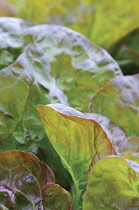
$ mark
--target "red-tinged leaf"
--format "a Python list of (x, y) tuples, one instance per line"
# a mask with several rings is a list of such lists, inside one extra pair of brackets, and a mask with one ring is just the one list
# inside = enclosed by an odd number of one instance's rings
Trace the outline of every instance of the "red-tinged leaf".
[(42, 188), (43, 198), (42, 202), (45, 209), (46, 206), (48, 209), (52, 209), (52, 206), (54, 210), (72, 210), (72, 204), (71, 206), (72, 201), (71, 200), (71, 196), (69, 192), (68, 192), (64, 189), (59, 186), (60, 185), (54, 184), (48, 184), (46, 185)]
[(121, 127), (128, 137), (129, 136), (139, 136), (139, 123), (138, 125), (139, 119), (139, 74), (135, 74), (137, 75), (127, 76), (122, 76), (118, 78), (113, 79), (106, 85), (102, 88), (93, 96), (92, 101), (91, 111), (105, 116), (112, 120), (113, 122)]
[(16, 150), (10, 150), (5, 152), (0, 153), (0, 207), (4, 208), (13, 209), (27, 209), (25, 210), (34, 209), (59, 209), (55, 207), (57, 206), (62, 210), (72, 210), (72, 205), (70, 193), (65, 190), (61, 187), (55, 183), (55, 178), (53, 173), (49, 167), (38, 159), (35, 155), (27, 152), (23, 152)]
[[(40, 202), (42, 198), (42, 190), (41, 188), (46, 185), (51, 183), (55, 183), (55, 180), (54, 175), (50, 168), (45, 164), (40, 161), (39, 160), (36, 156), (30, 153), (23, 152), (16, 150), (11, 150), (4, 152), (0, 153), (0, 181), (1, 189), (0, 194), (4, 191), (10, 198), (11, 205), (15, 205), (16, 206), (19, 202), (19, 208), (20, 206), (20, 201), (22, 197), (31, 206), (37, 208), (37, 207)], [(7, 204), (5, 205), (10, 205), (6, 202), (10, 199), (6, 197), (3, 202)], [(11, 196), (12, 193), (12, 198)]]
[(75, 209), (81, 208), (81, 198), (86, 188), (87, 177), (90, 164), (94, 165), (93, 164), (100, 159), (112, 154), (116, 154), (114, 149), (111, 143), (106, 134), (101, 127), (96, 121), (89, 119), (84, 118), (84, 114), (72, 108), (65, 105), (59, 104), (51, 104), (46, 106), (42, 105), (38, 105), (37, 108), (38, 111), (46, 132), (53, 146), (59, 155), (64, 166), (68, 171), (72, 177), (74, 186), (72, 190), (73, 196), (73, 205)]

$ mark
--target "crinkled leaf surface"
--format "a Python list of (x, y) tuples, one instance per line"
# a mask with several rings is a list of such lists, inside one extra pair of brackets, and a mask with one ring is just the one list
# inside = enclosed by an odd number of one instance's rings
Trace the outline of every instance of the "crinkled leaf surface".
[(96, 163), (89, 173), (87, 185), (87, 189), (83, 199), (83, 210), (96, 210), (100, 209), (111, 210), (117, 210), (130, 209), (137, 210), (139, 207), (139, 164), (133, 161), (122, 159), (124, 158), (114, 157), (109, 157), (102, 159)]
[(98, 89), (107, 83), (111, 79), (123, 74), (117, 64), (107, 52), (103, 49), (99, 47), (94, 45), (86, 38), (80, 34), (68, 28), (63, 26), (53, 25), (39, 25), (25, 29), (24, 35), (28, 42), (33, 42), (38, 43), (42, 47), (46, 54), (51, 65), (52, 74), (56, 79), (57, 83), (67, 96), (72, 107), (77, 107), (86, 111), (87, 111), (91, 95)]
[(116, 78), (112, 80), (95, 94), (92, 99), (92, 103), (91, 112), (93, 109), (93, 112), (101, 114), (108, 117), (109, 118), (116, 124), (120, 126), (125, 132), (127, 136), (138, 136), (139, 134), (139, 123), (138, 125), (139, 119), (139, 74), (135, 75), (129, 76), (122, 76), (118, 78)]
[[(59, 86), (65, 93), (67, 95), (70, 102), (71, 106), (80, 108), (87, 111), (91, 95), (98, 89), (108, 82), (109, 80), (123, 74), (117, 64), (107, 52), (103, 49), (99, 47), (94, 45), (86, 38), (80, 34), (68, 28), (63, 26), (53, 25), (40, 25), (32, 27), (23, 27), (23, 29), (17, 28), (12, 25), (11, 30), (9, 25), (11, 25), (14, 18), (9, 18), (9, 24), (7, 27), (10, 33), (1, 33), (1, 49), (2, 47), (1, 56), (1, 68), (6, 65), (12, 62), (22, 52), (24, 47), (31, 43), (38, 43), (43, 49), (47, 56), (51, 66), (52, 75), (54, 76)], [(17, 26), (20, 25), (20, 19), (14, 19), (18, 22)], [(17, 35), (16, 30), (19, 31)], [(2, 19), (2, 23), (4, 22)]]
[(38, 111), (46, 132), (52, 144), (56, 150), (59, 155), (64, 166), (67, 169), (71, 176), (73, 181), (73, 203), (74, 209), (78, 209), (81, 208), (81, 197), (86, 187), (87, 176), (90, 164), (91, 164), (92, 160), (96, 161), (111, 154), (115, 154), (115, 152), (110, 141), (105, 133), (97, 122), (89, 119), (84, 118), (84, 114), (74, 109), (64, 105), (60, 104), (51, 104), (46, 106), (42, 105), (38, 105), (37, 108)]
[(22, 55), (17, 59), (15, 63), (4, 69), (0, 70), (0, 151), (4, 151), (12, 149), (16, 149), (24, 151), (31, 151), (36, 154), (51, 167), (55, 172), (57, 168), (61, 167), (61, 170), (56, 175), (64, 182), (64, 177), (59, 177), (62, 172), (62, 166), (58, 156), (48, 140), (42, 125), (35, 107), (40, 103), (46, 104), (56, 102), (64, 103), (68, 104), (66, 97), (62, 92), (56, 85), (55, 80), (50, 74), (50, 67), (47, 59), (40, 47), (36, 45), (30, 45)]
[(23, 51), (24, 46), (25, 46), (23, 37), (22, 36), (23, 30), (28, 27), (29, 27), (29, 23), (21, 19), (15, 18), (4, 17), (0, 17), (0, 69), (1, 69), (8, 66), (10, 64), (14, 62), (17, 58), (24, 50)]
[[(65, 210), (69, 210), (71, 206), (71, 197), (69, 193), (65, 190), (55, 183), (55, 178), (53, 173), (49, 167), (38, 159), (36, 156), (30, 153), (24, 152), (17, 150), (10, 150), (5, 152), (0, 153), (0, 207), (10, 209), (30, 209), (34, 210), (41, 209), (57, 209), (56, 206), (61, 206), (63, 207), (60, 209)], [(50, 198), (56, 203), (49, 202)], [(64, 203), (67, 205), (62, 206), (62, 204)], [(45, 203), (47, 199), (49, 203)], [(52, 188), (49, 190), (49, 186)]]

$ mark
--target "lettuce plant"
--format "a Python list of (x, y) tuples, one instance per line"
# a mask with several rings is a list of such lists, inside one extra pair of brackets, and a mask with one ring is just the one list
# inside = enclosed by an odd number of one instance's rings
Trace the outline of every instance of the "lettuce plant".
[(92, 210), (103, 209), (108, 210), (139, 209), (139, 195), (139, 153), (138, 149), (139, 141), (138, 113), (139, 103), (138, 87), (139, 75), (124, 76), (118, 65), (108, 53), (103, 49), (93, 44), (86, 38), (80, 34), (64, 26), (52, 25), (44, 25), (32, 26), (23, 20), (14, 18), (0, 18), (0, 128), (0, 209), (19, 209), (82, 210)]
[(125, 131), (127, 135), (131, 136), (131, 135), (135, 136), (139, 135), (138, 125), (139, 117), (139, 91), (138, 93), (139, 85), (139, 74), (135, 74), (137, 75), (127, 76), (123, 76), (112, 80), (95, 94), (92, 98), (91, 103), (90, 109), (97, 113), (104, 115), (108, 117), (115, 123), (121, 127)]
[(73, 205), (75, 209), (78, 209), (81, 204), (81, 198), (84, 192), (86, 187), (87, 177), (88, 171), (91, 164), (93, 165), (96, 161), (109, 155), (116, 154), (114, 149), (112, 145), (107, 136), (97, 122), (89, 119), (84, 118), (83, 114), (71, 108), (64, 105), (53, 104), (49, 106), (38, 105), (37, 107), (45, 129), (50, 140), (55, 149), (58, 153), (60, 157), (64, 167), (67, 169), (71, 176), (73, 181), (72, 193), (73, 195)]
[(71, 209), (71, 201), (70, 194), (60, 187), (59, 185), (55, 184), (55, 178), (53, 173), (49, 167), (38, 159), (37, 157), (30, 153), (20, 151), (16, 150), (12, 150), (0, 153), (0, 174), (1, 172), (0, 179), (0, 205), (2, 209), (55, 209), (59, 209), (64, 210)]

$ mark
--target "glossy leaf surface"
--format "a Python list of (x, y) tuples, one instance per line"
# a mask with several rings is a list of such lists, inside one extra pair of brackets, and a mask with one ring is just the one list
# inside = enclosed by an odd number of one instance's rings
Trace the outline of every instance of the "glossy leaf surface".
[(50, 63), (51, 67), (52, 74), (55, 78), (59, 86), (64, 92), (67, 96), (72, 107), (77, 107), (83, 111), (87, 111), (91, 96), (101, 87), (106, 84), (109, 80), (123, 74), (117, 64), (107, 52), (103, 49), (93, 44), (86, 38), (80, 34), (68, 28), (63, 26), (53, 25), (39, 25), (25, 29), (24, 35), (28, 43), (34, 42), (39, 44), (42, 48), (46, 54)]
[(47, 184), (54, 183), (55, 183), (55, 179), (53, 173), (48, 166), (40, 161), (37, 157), (30, 153), (27, 153), (15, 150), (10, 150), (12, 151), (8, 151), (1, 153), (0, 154), (0, 204), (4, 205), (8, 208), (11, 209), (15, 208), (36, 209), (41, 201), (42, 197), (42, 192), (41, 188)]
[[(40, 25), (31, 27), (27, 27), (27, 22), (24, 23), (25, 27), (21, 28), (21, 20), (14, 18), (5, 18), (5, 25), (8, 20), (9, 24), (7, 27), (8, 32), (0, 34), (1, 47), (0, 59), (1, 61), (0, 68), (6, 66), (14, 61), (27, 45), (31, 43), (37, 43), (41, 46), (45, 53), (49, 61), (51, 66), (51, 70), (53, 77), (55, 77), (57, 84), (64, 92), (67, 96), (69, 100), (72, 107), (77, 107), (83, 111), (87, 111), (91, 96), (101, 87), (106, 84), (109, 80), (123, 74), (117, 64), (107, 52), (103, 49), (93, 44), (86, 38), (80, 34), (68, 28), (63, 26), (53, 25)], [(4, 19), (2, 19), (2, 31), (3, 29)], [(16, 29), (15, 23), (18, 23)]]
[(94, 164), (97, 160), (107, 156), (111, 154), (115, 154), (113, 147), (105, 133), (97, 122), (92, 120), (86, 119), (82, 113), (74, 109), (61, 104), (51, 104), (46, 106), (42, 105), (38, 105), (37, 108), (38, 111), (46, 132), (52, 144), (59, 155), (64, 166), (70, 174), (72, 178), (74, 187), (73, 190), (73, 205), (76, 210), (81, 206), (81, 197), (86, 187), (87, 176), (90, 164)]
[(131, 76), (124, 76), (111, 80), (110, 82), (97, 92), (97, 94), (93, 96), (92, 101), (91, 111), (101, 114), (107, 117), (112, 120), (115, 124), (119, 125), (125, 132), (127, 136), (138, 136), (139, 134), (139, 124), (138, 126), (139, 118), (139, 91), (138, 93), (139, 87), (139, 74)]
[[(55, 183), (55, 178), (53, 173), (49, 167), (38, 159), (37, 157), (30, 153), (18, 151), (19, 150), (12, 150), (0, 153), (0, 206), (8, 209), (33, 209), (31, 210), (40, 209), (57, 209), (56, 206), (62, 206), (61, 210), (67, 210), (72, 209), (71, 204), (71, 197), (69, 193), (65, 190)], [(50, 198), (55, 201), (55, 203), (51, 202), (45, 202), (50, 200)], [(50, 190), (48, 190), (50, 185), (52, 186)], [(65, 205), (62, 204), (65, 203)]]
[(29, 27), (29, 23), (28, 23), (24, 20), (18, 18), (8, 17), (0, 17), (0, 70), (3, 68), (9, 66), (7, 65), (14, 63), (17, 58), (24, 50), (25, 43), (24, 42), (22, 35), (24, 29), (28, 27)]
[(52, 102), (68, 103), (66, 96), (62, 92), (56, 85), (55, 80), (50, 74), (50, 68), (49, 63), (46, 57), (40, 47), (36, 45), (30, 45), (23, 54), (19, 57), (15, 63), (4, 69), (0, 70), (0, 146), (0, 151), (4, 151), (12, 149), (16, 149), (24, 151), (30, 151), (34, 153), (40, 157), (44, 161), (55, 171), (57, 170), (55, 169), (61, 167), (60, 172), (56, 174), (58, 179), (61, 178), (64, 185), (64, 177), (59, 175), (63, 173), (62, 168), (59, 158), (49, 141), (46, 135), (42, 125), (35, 107), (39, 103), (46, 104)]
[(115, 156), (116, 157), (108, 157), (101, 160), (96, 163), (90, 172), (88, 178), (88, 183), (86, 192), (83, 199), (83, 210), (96, 210), (101, 209), (110, 210), (117, 210), (130, 209), (137, 210), (139, 206), (139, 164), (133, 161), (123, 159)]

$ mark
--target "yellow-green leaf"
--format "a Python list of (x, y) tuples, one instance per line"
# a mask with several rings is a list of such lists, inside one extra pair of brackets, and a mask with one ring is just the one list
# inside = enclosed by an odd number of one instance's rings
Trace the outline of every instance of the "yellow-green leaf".
[(124, 158), (114, 157), (108, 157), (101, 160), (96, 163), (92, 169), (89, 174), (88, 179), (87, 189), (83, 199), (83, 210), (99, 210), (103, 209), (108, 210), (125, 210), (130, 209), (137, 210), (139, 207), (139, 164), (133, 161), (122, 159)]
[(79, 208), (82, 195), (85, 190), (86, 186), (88, 172), (91, 162), (93, 163), (102, 158), (115, 153), (114, 149), (107, 136), (103, 130), (97, 122), (89, 119), (84, 118), (84, 114), (76, 110), (65, 105), (59, 104), (52, 104), (46, 106), (42, 105), (38, 105), (37, 108), (38, 111), (46, 132), (53, 146), (59, 155), (64, 166), (67, 169), (71, 176), (73, 181), (73, 205), (75, 209)]

